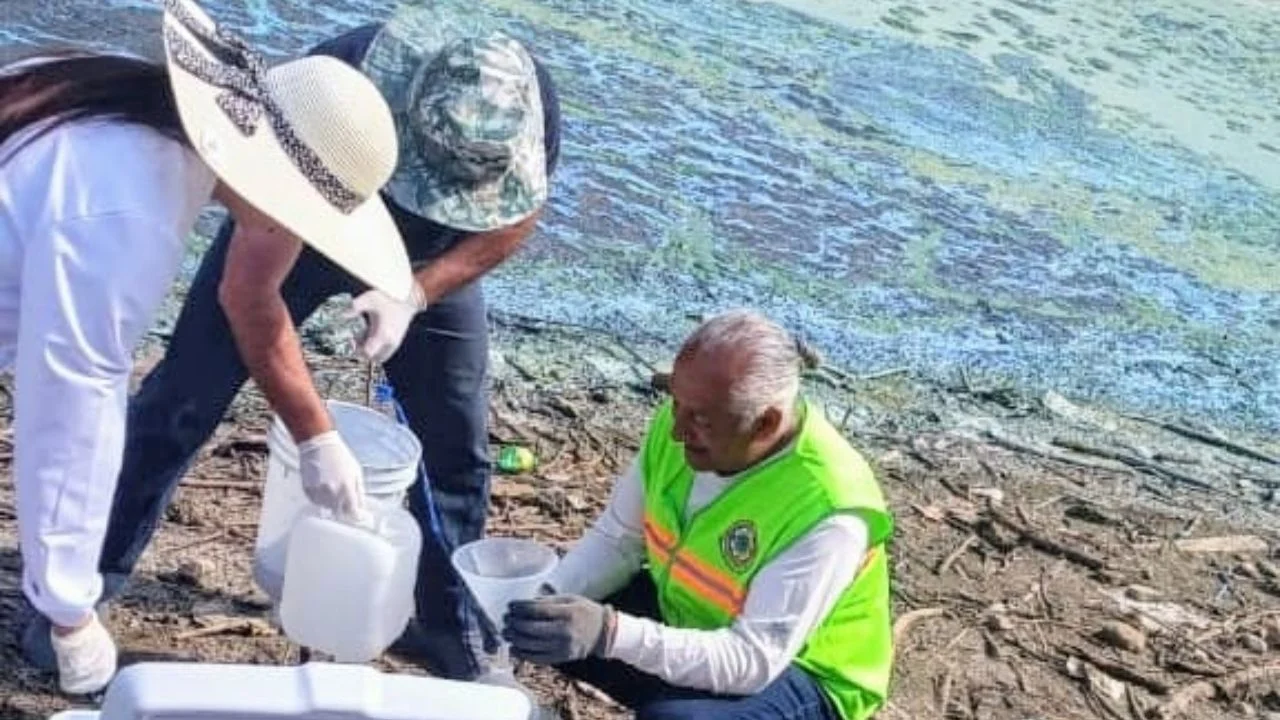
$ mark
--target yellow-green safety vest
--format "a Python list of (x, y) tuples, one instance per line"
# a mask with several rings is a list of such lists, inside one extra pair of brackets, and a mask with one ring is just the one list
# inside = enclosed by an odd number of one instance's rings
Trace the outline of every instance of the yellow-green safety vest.
[(856, 513), (869, 525), (868, 552), (857, 575), (822, 622), (810, 634), (794, 662), (823, 688), (844, 720), (864, 720), (880, 708), (887, 696), (893, 658), (888, 564), (884, 548), (893, 531), (893, 520), (870, 466), (813, 405), (803, 404), (801, 428), (791, 450), (745, 472), (715, 500), (686, 519), (685, 510), (695, 473), (685, 460), (682, 445), (672, 438), (673, 416), (670, 400), (659, 409), (650, 424), (641, 457), (645, 502), (644, 530), (648, 567), (657, 587), (663, 621), (673, 627), (712, 630), (730, 626), (741, 610), (755, 573), (824, 519), (836, 513)]

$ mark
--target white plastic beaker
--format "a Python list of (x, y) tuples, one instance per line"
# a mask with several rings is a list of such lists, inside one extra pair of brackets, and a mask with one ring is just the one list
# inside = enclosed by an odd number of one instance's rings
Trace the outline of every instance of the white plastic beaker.
[(480, 539), (457, 548), (450, 557), (453, 566), (467, 586), (472, 596), (498, 632), (498, 650), (486, 672), (476, 680), (480, 683), (514, 688), (526, 694), (535, 710), (530, 719), (538, 717), (538, 700), (535, 694), (516, 679), (510, 658), (508, 645), (501, 637), (504, 616), (511, 601), (532, 598), (539, 594), (539, 588), (550, 576), (559, 562), (559, 557), (552, 548), (537, 541), (513, 538), (494, 537)]
[(503, 618), (511, 601), (531, 598), (537, 596), (539, 587), (553, 572), (559, 559), (554, 550), (548, 546), (533, 540), (513, 538), (494, 537), (480, 539), (457, 548), (451, 558), (454, 568), (463, 579), (476, 602), (500, 634)]

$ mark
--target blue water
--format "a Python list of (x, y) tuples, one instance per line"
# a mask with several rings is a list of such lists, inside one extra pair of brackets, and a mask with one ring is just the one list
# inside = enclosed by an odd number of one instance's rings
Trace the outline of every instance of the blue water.
[[(1074, 398), (1270, 431), (1280, 424), (1280, 189), (1182, 142), (1157, 140), (1108, 116), (1077, 74), (1055, 70), (1045, 61), (1043, 37), (984, 58), (959, 47), (919, 41), (880, 22), (840, 25), (773, 5), (724, 0), (538, 0), (453, 1), (450, 6), (490, 19), (533, 46), (558, 82), (565, 113), (561, 166), (541, 231), (523, 253), (488, 279), (488, 297), (497, 309), (602, 326), (674, 344), (691, 326), (686, 316), (740, 304), (761, 306), (818, 344), (832, 360), (857, 373), (905, 365), (924, 378), (947, 379), (963, 368), (1001, 376), (1031, 391), (1053, 388)], [(276, 57), (291, 55), (341, 30), (388, 16), (392, 3), (283, 0), (216, 0), (205, 7)], [(95, 37), (105, 44), (149, 48), (157, 3), (138, 0), (62, 3), (77, 13), (41, 10), (33, 0), (6, 0), (0, 51), (56, 37)], [(1252, 27), (1244, 42), (1205, 32), (1198, 51), (1183, 49), (1189, 30), (1152, 12), (1132, 47), (1175, 64), (1189, 51), (1200, 61), (1276, 58), (1280, 28)], [(1024, 3), (990, 15), (1026, 36)], [(1204, 103), (1214, 106), (1213, 88), (1195, 86)]]

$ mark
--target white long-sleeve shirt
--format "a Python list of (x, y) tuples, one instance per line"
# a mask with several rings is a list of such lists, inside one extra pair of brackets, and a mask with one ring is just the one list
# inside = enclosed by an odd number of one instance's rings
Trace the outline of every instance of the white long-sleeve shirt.
[(13, 370), (15, 377), (15, 479), (25, 591), (34, 606), (56, 624), (78, 623), (93, 606), (102, 588), (97, 563), (122, 459), (127, 394), (135, 344), (148, 329), (179, 268), (185, 242), (201, 207), (209, 200), (216, 178), (191, 150), (149, 128), (92, 120), (62, 125), (26, 145), (30, 128), (0, 145), (0, 370)]
[[(610, 656), (675, 685), (724, 694), (749, 695), (764, 689), (790, 665), (809, 635), (827, 615), (855, 577), (868, 547), (868, 527), (857, 515), (840, 514), (826, 519), (759, 570), (749, 587), (742, 612), (728, 628), (711, 631), (674, 628), (655, 621), (619, 612)], [(557, 591), (601, 600), (624, 587), (641, 568), (645, 555), (643, 534), (644, 496), (639, 457), (616, 483), (605, 511), (562, 560), (550, 581)], [(695, 477), (686, 512), (691, 514), (706, 506), (735, 482), (735, 478), (700, 472)]]

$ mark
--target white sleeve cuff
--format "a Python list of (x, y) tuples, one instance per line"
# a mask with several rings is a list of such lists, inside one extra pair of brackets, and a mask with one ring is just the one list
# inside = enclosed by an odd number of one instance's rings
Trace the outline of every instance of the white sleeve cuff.
[(606, 656), (611, 659), (615, 659), (632, 664), (636, 664), (639, 650), (643, 647), (646, 627), (651, 621), (615, 610), (615, 624), (613, 638), (607, 649)]

